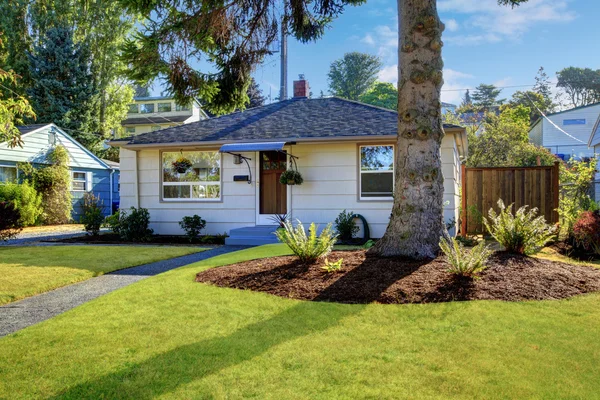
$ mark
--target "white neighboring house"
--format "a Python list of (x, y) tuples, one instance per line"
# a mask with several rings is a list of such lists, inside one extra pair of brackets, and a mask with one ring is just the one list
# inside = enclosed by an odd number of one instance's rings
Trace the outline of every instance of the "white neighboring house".
[[(207, 221), (205, 234), (229, 233), (228, 244), (260, 244), (275, 242), (273, 216), (285, 214), (293, 221), (314, 222), (323, 227), (334, 220), (343, 209), (362, 215), (366, 219), (372, 238), (381, 238), (387, 227), (393, 203), (394, 169), (394, 149), (397, 138), (397, 112), (339, 98), (308, 99), (302, 88), (308, 85), (295, 85), (295, 98), (193, 123), (135, 136), (111, 141), (111, 145), (120, 147), (121, 173), (121, 208), (142, 207), (149, 209), (152, 228), (159, 234), (183, 234), (178, 224), (183, 217), (198, 214)], [(445, 135), (442, 141), (441, 153), (444, 182), (444, 217), (454, 234), (459, 215), (460, 164), (467, 151), (466, 130), (459, 126), (445, 124)], [(287, 168), (296, 168), (305, 177), (302, 185), (288, 186), (279, 183), (279, 177)], [(184, 171), (178, 171), (174, 163), (180, 156), (186, 158), (193, 165)], [(361, 229), (357, 236), (363, 236), (363, 225), (359, 222)]]
[[(529, 134), (530, 141), (535, 144), (546, 148), (551, 152), (558, 155), (562, 159), (567, 160), (573, 157), (580, 158), (594, 156), (594, 149), (589, 146), (592, 131), (600, 115), (600, 103), (596, 103), (590, 105), (578, 107), (571, 109), (547, 115), (549, 121), (544, 118), (540, 118), (531, 128)], [(550, 121), (560, 128), (570, 135), (568, 135), (555, 127)]]
[(122, 121), (122, 125), (125, 129), (125, 135), (128, 136), (149, 132), (199, 121), (208, 118), (207, 114), (202, 109), (198, 101), (194, 101), (188, 106), (180, 106), (176, 104), (172, 97), (135, 97), (134, 103), (130, 104), (127, 119)]

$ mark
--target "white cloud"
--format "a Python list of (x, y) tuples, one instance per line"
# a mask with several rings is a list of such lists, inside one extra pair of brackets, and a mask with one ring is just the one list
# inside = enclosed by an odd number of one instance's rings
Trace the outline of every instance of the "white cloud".
[(378, 79), (383, 82), (389, 82), (395, 84), (397, 84), (398, 76), (398, 66), (399, 65), (396, 64), (392, 65), (386, 66), (379, 72), (378, 77)]
[(512, 78), (511, 77), (508, 77), (501, 79), (493, 83), (494, 86), (499, 87), (504, 87), (512, 85), (514, 83)]
[[(531, 0), (517, 7), (498, 6), (497, 0), (440, 0), (437, 7), (442, 12), (451, 12), (468, 15), (462, 25), (474, 33), (461, 36), (451, 36), (443, 38), (446, 42), (467, 45), (474, 45), (483, 43), (496, 42), (506, 39), (517, 40), (525, 33), (538, 25), (546, 23), (565, 23), (576, 19), (576, 14), (568, 8), (568, 0)], [(452, 31), (449, 27), (448, 31)]]
[(455, 20), (457, 19), (450, 19), (446, 21), (445, 22), (446, 30), (452, 32), (454, 32), (458, 30), (459, 28), (459, 23)]
[(365, 37), (360, 40), (361, 42), (371, 46), (373, 46), (375, 45), (375, 41), (372, 36), (371, 34), (367, 34)]

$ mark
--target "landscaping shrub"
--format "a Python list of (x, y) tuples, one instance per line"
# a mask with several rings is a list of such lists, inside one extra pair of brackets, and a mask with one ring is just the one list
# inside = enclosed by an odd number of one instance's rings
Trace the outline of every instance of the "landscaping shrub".
[(573, 238), (576, 246), (588, 251), (592, 251), (597, 254), (600, 254), (600, 211), (586, 211), (588, 212), (583, 212), (573, 226)]
[(552, 239), (555, 234), (555, 228), (547, 224), (543, 216), (537, 216), (538, 208), (533, 208), (527, 211), (527, 206), (520, 207), (514, 215), (512, 212), (512, 204), (506, 207), (501, 199), (497, 201), (500, 210), (498, 214), (492, 209), (489, 210), (489, 220), (485, 217), (483, 221), (486, 228), (491, 235), (510, 252), (527, 255), (536, 253), (547, 243)]
[(42, 197), (35, 189), (32, 185), (26, 181), (21, 184), (11, 183), (0, 184), (0, 201), (8, 201), (13, 202), (15, 206), (19, 211), (21, 216), (20, 223), (23, 226), (27, 226), (34, 225), (43, 213), (42, 202)]
[(596, 168), (597, 160), (593, 158), (589, 161), (579, 161), (571, 160), (565, 164), (561, 164), (559, 178), (561, 186), (561, 197), (557, 211), (560, 218), (561, 228), (566, 236), (572, 236), (574, 224), (578, 219), (581, 213), (585, 211), (592, 211), (597, 208), (597, 204), (590, 198), (590, 191)]
[(61, 224), (68, 223), (71, 219), (72, 206), (71, 181), (71, 173), (68, 166), (69, 156), (66, 150), (63, 146), (57, 146), (47, 155), (47, 160), (51, 165), (35, 168), (31, 164), (25, 163), (20, 163), (19, 168), (28, 181), (32, 182), (37, 192), (41, 194), (42, 198), (43, 212), (41, 218), (45, 224)]
[(106, 217), (103, 224), (104, 226), (109, 228), (112, 232), (118, 235), (120, 235), (120, 215), (119, 211), (116, 211), (115, 213), (111, 215)]
[(21, 231), (22, 227), (20, 222), (21, 218), (21, 214), (13, 202), (9, 201), (0, 201), (0, 240), (5, 241), (14, 237)]
[(440, 247), (450, 265), (448, 271), (453, 274), (462, 277), (468, 277), (472, 278), (477, 276), (480, 272), (487, 268), (486, 263), (493, 251), (482, 242), (476, 246), (469, 250), (464, 247), (461, 242), (453, 238), (446, 239), (442, 238), (440, 242)]
[(340, 239), (344, 242), (351, 241), (354, 236), (359, 230), (359, 228), (355, 222), (353, 217), (354, 213), (352, 211), (348, 212), (344, 209), (337, 217), (334, 222), (336, 230)]
[(153, 233), (153, 230), (149, 228), (150, 216), (149, 211), (144, 208), (139, 208), (131, 207), (129, 213), (124, 210), (120, 210), (119, 215), (119, 223), (118, 228), (120, 237), (124, 240), (138, 242), (147, 241)]
[(343, 262), (343, 258), (341, 258), (334, 262), (329, 262), (329, 261), (326, 257), (324, 265), (321, 268), (324, 272), (329, 273), (341, 272), (342, 270)]
[(280, 229), (275, 232), (279, 240), (287, 245), (300, 260), (305, 263), (314, 263), (320, 258), (324, 257), (330, 253), (337, 239), (337, 235), (334, 234), (331, 224), (328, 224), (318, 237), (316, 224), (311, 223), (309, 230), (308, 237), (305, 231), (304, 227), (299, 220), (295, 229), (290, 221), (286, 221), (283, 229)]
[(83, 214), (80, 221), (84, 225), (84, 229), (89, 233), (90, 233), (94, 236), (98, 235), (102, 224), (104, 220), (103, 211), (103, 206), (101, 201), (99, 197), (95, 196), (91, 193), (85, 193), (83, 199)]
[(289, 215), (286, 213), (282, 214), (275, 214), (274, 216), (270, 217), (270, 221), (271, 220), (277, 224), (279, 228), (284, 228), (284, 226), (285, 222), (289, 219)]
[(179, 223), (180, 227), (184, 230), (190, 242), (197, 238), (202, 230), (206, 225), (206, 221), (196, 214), (192, 216), (184, 216), (182, 220)]

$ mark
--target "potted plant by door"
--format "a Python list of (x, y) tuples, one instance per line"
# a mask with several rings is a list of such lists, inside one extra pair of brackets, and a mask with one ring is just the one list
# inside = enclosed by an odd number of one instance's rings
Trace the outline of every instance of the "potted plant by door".
[(178, 173), (184, 173), (193, 165), (191, 161), (188, 159), (182, 156), (181, 155), (178, 159), (171, 163), (174, 170)]
[(283, 172), (280, 177), (280, 183), (286, 185), (301, 185), (303, 182), (303, 178), (300, 172), (293, 170), (290, 169)]

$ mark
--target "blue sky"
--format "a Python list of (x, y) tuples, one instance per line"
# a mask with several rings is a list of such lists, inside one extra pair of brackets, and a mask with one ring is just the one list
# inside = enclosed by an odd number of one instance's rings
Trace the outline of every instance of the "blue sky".
[[(459, 103), (465, 91), (456, 89), (474, 88), (479, 83), (492, 83), (498, 86), (532, 85), (538, 68), (543, 65), (554, 82), (556, 71), (568, 66), (600, 68), (599, 24), (600, 2), (593, 0), (532, 0), (518, 8), (499, 7), (496, 0), (438, 0), (438, 11), (445, 24), (443, 57), (445, 63), (443, 101)], [(327, 95), (327, 73), (331, 62), (352, 51), (364, 52), (380, 56), (384, 64), (379, 80), (397, 82), (397, 13), (395, 0), (368, 0), (364, 6), (347, 8), (343, 15), (333, 22), (323, 38), (316, 43), (302, 44), (290, 38), (288, 61), (289, 93), (291, 97), (292, 82), (301, 73), (305, 74), (316, 97), (322, 89)], [(265, 95), (277, 96), (279, 89), (279, 57), (276, 53), (253, 73)], [(506, 88), (500, 97), (510, 97), (513, 91), (528, 88)]]

